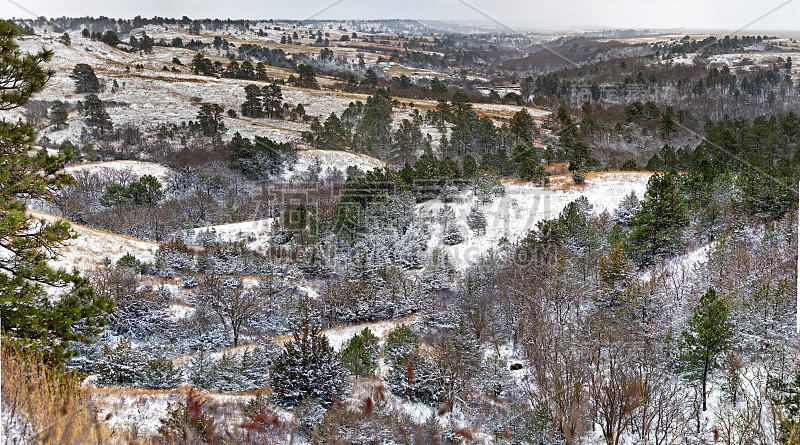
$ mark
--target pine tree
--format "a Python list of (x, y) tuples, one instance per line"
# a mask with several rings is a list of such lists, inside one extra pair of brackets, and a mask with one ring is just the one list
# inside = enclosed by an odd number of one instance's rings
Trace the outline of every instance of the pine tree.
[(60, 129), (67, 124), (68, 112), (64, 103), (60, 100), (56, 100), (51, 104), (50, 111), (50, 124), (56, 127), (56, 131)]
[(707, 385), (709, 377), (718, 365), (718, 360), (721, 355), (729, 346), (732, 335), (731, 325), (728, 319), (729, 309), (725, 301), (719, 298), (714, 288), (709, 288), (707, 292), (703, 295), (689, 318), (687, 328), (682, 332), (679, 345), (681, 353), (679, 359), (681, 369), (688, 380), (700, 381), (702, 390), (703, 410), (706, 410)]
[(148, 359), (140, 374), (139, 379), (136, 385), (149, 389), (168, 389), (175, 388), (183, 383), (183, 373), (181, 368), (176, 368), (171, 360), (161, 351), (154, 357)]
[(372, 68), (368, 68), (365, 73), (365, 78), (361, 82), (361, 86), (376, 87), (378, 84), (378, 76)]
[(119, 343), (112, 347), (108, 345), (104, 346), (103, 355), (95, 364), (96, 371), (99, 375), (97, 382), (102, 385), (134, 385), (138, 383), (147, 364), (147, 356), (140, 348), (131, 346), (130, 340), (124, 339)]
[(95, 94), (99, 92), (99, 82), (92, 67), (89, 64), (81, 63), (75, 66), (70, 76), (75, 82), (75, 94), (91, 93)]
[(97, 95), (93, 94), (88, 94), (85, 99), (82, 106), (82, 112), (84, 116), (86, 116), (87, 123), (102, 135), (113, 130), (113, 124), (109, 115), (106, 110), (104, 105)]
[(449, 407), (452, 407), (456, 399), (461, 399), (463, 394), (471, 389), (473, 381), (479, 378), (481, 372), (482, 356), (481, 349), (477, 343), (462, 327), (446, 336), (439, 342), (434, 360), (435, 365), (441, 377), (444, 398)]
[(191, 358), (187, 366), (188, 378), (189, 382), (201, 388), (212, 388), (216, 381), (216, 371), (215, 362), (202, 346)]
[(218, 104), (206, 104), (201, 106), (197, 116), (199, 127), (203, 135), (215, 137), (226, 131), (223, 119), (224, 108)]
[(485, 234), (487, 225), (485, 214), (475, 205), (470, 211), (467, 217), (467, 223), (470, 229), (477, 235), (481, 235)]
[(641, 208), (641, 204), (635, 192), (632, 189), (631, 193), (624, 198), (614, 212), (614, 220), (618, 223), (627, 225)]
[(440, 224), (442, 225), (442, 230), (441, 239), (443, 244), (450, 245), (460, 244), (464, 239), (463, 235), (456, 221), (455, 213), (449, 205), (441, 208), (437, 216)]
[(469, 96), (463, 90), (459, 90), (455, 92), (451, 101), (452, 104), (459, 113), (465, 111), (472, 109), (472, 105)]
[[(60, 172), (65, 163), (72, 160), (70, 152), (51, 156), (42, 151), (35, 153), (30, 144), (36, 137), (30, 125), (0, 121), (0, 216), (0, 245), (5, 253), (0, 260), (0, 324), (4, 338), (42, 352), (49, 361), (61, 362), (71, 354), (68, 341), (86, 341), (106, 323), (108, 313), (113, 310), (113, 304), (107, 299), (98, 297), (78, 274), (51, 268), (48, 264), (56, 247), (75, 236), (65, 221), (50, 223), (30, 217), (26, 212), (27, 200), (52, 200), (53, 192), (70, 183), (73, 179), (68, 175)], [(47, 51), (22, 56), (13, 38), (18, 34), (17, 28), (8, 21), (0, 20), (0, 57), (4, 73), (0, 86), (0, 110), (9, 110), (24, 105), (33, 94), (41, 90), (52, 72), (41, 69), (40, 63), (49, 60), (51, 53)], [(69, 291), (55, 298), (49, 297), (42, 286), (69, 287)]]
[(418, 269), (422, 267), (425, 262), (425, 251), (429, 237), (426, 226), (416, 219), (408, 227), (396, 246), (398, 250), (395, 256), (400, 266), (407, 269)]
[(421, 277), (422, 286), (425, 291), (433, 291), (447, 289), (450, 287), (455, 275), (455, 270), (447, 253), (441, 248), (436, 248), (431, 251)]
[(618, 306), (621, 302), (625, 293), (634, 280), (635, 274), (635, 266), (628, 258), (621, 244), (616, 242), (612, 247), (608, 255), (601, 257), (599, 264), (599, 272), (601, 280), (602, 297), (601, 300), (604, 305), (612, 308)]
[(664, 175), (656, 174), (650, 178), (641, 208), (630, 222), (631, 234), (629, 239), (632, 256), (641, 267), (651, 264), (659, 258), (676, 253), (682, 245), (683, 232), (688, 223), (685, 204), (677, 183), (676, 174), (669, 173)]
[(385, 349), (385, 361), (390, 367), (389, 373), (385, 380), (390, 391), (399, 396), (408, 397), (411, 401), (425, 403), (433, 406), (442, 400), (442, 380), (435, 366), (423, 357), (420, 353), (420, 342), (407, 325), (399, 325), (388, 334)]
[(298, 78), (296, 81), (296, 85), (300, 87), (316, 89), (320, 88), (319, 87), (315, 75), (314, 69), (311, 65), (301, 64), (297, 66), (296, 70), (298, 74)]
[(283, 110), (282, 105), (283, 97), (280, 85), (272, 83), (262, 88), (262, 94), (264, 98), (263, 103), (267, 116), (274, 118), (283, 118)]
[(262, 89), (258, 87), (258, 85), (252, 84), (244, 87), (245, 95), (245, 100), (240, 107), (242, 116), (258, 118), (263, 116)]
[(270, 373), (270, 380), (275, 403), (286, 408), (294, 408), (305, 400), (314, 400), (326, 409), (336, 400), (342, 397), (347, 383), (340, 359), (328, 342), (327, 337), (321, 334), (318, 329), (311, 324), (306, 310), (306, 314), (293, 333), (293, 338), (284, 343), (284, 349), (275, 360)]
[(372, 374), (377, 370), (378, 364), (377, 360), (378, 348), (378, 339), (367, 326), (361, 332), (350, 339), (345, 345), (341, 352), (343, 365), (349, 372), (357, 377), (367, 376)]
[(527, 110), (523, 108), (523, 109), (515, 113), (512, 117), (509, 123), (509, 127), (512, 133), (521, 141), (528, 141), (532, 139), (535, 126), (533, 118)]

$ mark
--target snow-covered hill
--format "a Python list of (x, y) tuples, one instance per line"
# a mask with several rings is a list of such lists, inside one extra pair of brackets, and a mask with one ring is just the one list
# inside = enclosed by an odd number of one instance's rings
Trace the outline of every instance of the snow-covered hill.
[(365, 172), (378, 168), (383, 168), (386, 164), (385, 162), (365, 154), (344, 151), (311, 149), (298, 150), (298, 159), (292, 171), (288, 171), (284, 173), (284, 178), (289, 179), (298, 178), (318, 164), (321, 169), (321, 175), (325, 175), (327, 168), (333, 168), (338, 170), (344, 174), (349, 166), (354, 166)]
[[(63, 246), (57, 249), (58, 257), (52, 263), (55, 267), (69, 269), (77, 268), (83, 272), (89, 271), (102, 264), (103, 258), (108, 258), (115, 263), (119, 258), (129, 253), (133, 255), (142, 262), (148, 262), (153, 261), (155, 251), (158, 249), (158, 244), (104, 231), (93, 229), (72, 223), (72, 229), (77, 235), (76, 239), (66, 241)], [(28, 211), (35, 218), (52, 222), (63, 218), (40, 212)]]
[[(435, 215), (441, 207), (448, 205), (456, 212), (456, 220), (464, 237), (464, 242), (452, 246), (442, 245), (441, 240), (441, 227), (436, 227), (427, 247), (442, 246), (449, 254), (457, 269), (462, 270), (482, 254), (492, 248), (496, 247), (502, 238), (512, 241), (522, 238), (531, 230), (535, 229), (538, 222), (557, 217), (567, 204), (582, 196), (586, 196), (593, 208), (594, 213), (598, 214), (606, 210), (612, 212), (624, 197), (634, 191), (640, 199), (645, 192), (651, 173), (635, 172), (587, 173), (586, 182), (581, 185), (572, 184), (571, 175), (561, 175), (553, 177), (549, 186), (543, 187), (523, 182), (508, 182), (504, 184), (505, 196), (494, 198), (490, 204), (478, 204), (473, 192), (463, 192), (455, 203), (446, 204), (437, 199), (423, 203), (418, 206), (420, 212), (431, 212)], [(479, 236), (474, 234), (467, 225), (467, 215), (475, 205), (485, 214), (487, 222), (486, 233)]]
[(151, 175), (157, 178), (160, 182), (164, 183), (169, 180), (172, 172), (169, 168), (157, 163), (128, 160), (116, 160), (118, 161), (100, 162), (94, 162), (71, 165), (65, 168), (65, 172), (72, 174), (82, 171), (91, 171), (92, 173), (115, 172), (128, 172), (137, 179), (144, 175)]

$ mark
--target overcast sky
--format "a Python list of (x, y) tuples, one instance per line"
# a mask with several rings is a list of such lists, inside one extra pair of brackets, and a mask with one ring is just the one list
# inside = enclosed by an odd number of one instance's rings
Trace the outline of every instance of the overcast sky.
[(0, 17), (31, 17), (31, 13), (49, 17), (86, 15), (130, 18), (138, 15), (145, 16), (179, 17), (186, 15), (192, 18), (275, 18), (306, 19), (311, 17), (339, 19), (352, 18), (396, 18), (474, 21), (488, 21), (487, 15), (506, 26), (518, 29), (655, 28), (677, 28), (755, 31), (769, 30), (800, 31), (800, 0), (685, 0), (462, 0), (393, 0), (120, 0), (0, 0)]

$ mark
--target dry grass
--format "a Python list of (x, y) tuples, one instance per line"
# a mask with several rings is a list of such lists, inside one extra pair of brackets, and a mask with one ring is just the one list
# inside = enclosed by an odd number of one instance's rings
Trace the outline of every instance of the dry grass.
[(569, 171), (569, 163), (553, 163), (549, 164), (541, 165), (546, 171), (552, 175), (558, 175), (567, 174)]
[(80, 381), (77, 376), (59, 371), (49, 367), (42, 362), (40, 357), (22, 352), (5, 341), (2, 347), (2, 386), (3, 434), (5, 443), (68, 444), (91, 444), (138, 443), (125, 437), (118, 431), (112, 430), (97, 418), (95, 409), (80, 386)]
[(652, 174), (652, 172), (640, 171), (604, 171), (600, 172), (591, 172), (585, 173), (585, 182), (582, 184), (575, 184), (571, 173), (551, 176), (549, 185), (547, 188), (551, 190), (565, 191), (570, 190), (580, 190), (593, 184), (596, 180), (605, 179), (623, 178), (627, 176), (636, 176), (644, 174)]
[(112, 232), (92, 228), (75, 223), (64, 217), (40, 211), (32, 210), (27, 210), (27, 213), (34, 217), (47, 220), (50, 222), (57, 220), (62, 220), (70, 224), (71, 228), (75, 231), (77, 229), (83, 231), (90, 232), (106, 236), (118, 237), (122, 239), (138, 242), (150, 244), (155, 248), (159, 247), (160, 243), (150, 241), (146, 241), (138, 238)]

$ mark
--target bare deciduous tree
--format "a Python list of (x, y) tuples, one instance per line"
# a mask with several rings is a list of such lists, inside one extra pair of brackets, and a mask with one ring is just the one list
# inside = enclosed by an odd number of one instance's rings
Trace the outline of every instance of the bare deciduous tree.
[(201, 278), (197, 291), (196, 298), (199, 305), (205, 305), (216, 314), (225, 328), (231, 331), (234, 342), (234, 346), (238, 346), (240, 335), (249, 325), (254, 317), (261, 309), (264, 301), (263, 295), (258, 289), (248, 289), (243, 286), (241, 277), (235, 276), (229, 276), (213, 273), (209, 273)]

